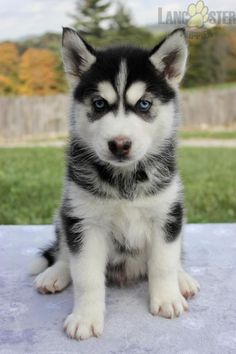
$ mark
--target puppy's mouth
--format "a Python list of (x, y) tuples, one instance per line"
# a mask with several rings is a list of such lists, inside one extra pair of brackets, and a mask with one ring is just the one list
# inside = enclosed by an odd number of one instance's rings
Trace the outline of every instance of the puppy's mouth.
[(134, 162), (130, 157), (113, 157), (109, 158), (108, 162), (114, 165), (121, 166), (128, 165)]
[(131, 165), (136, 161), (130, 156), (114, 156), (110, 154), (106, 155), (108, 156), (99, 156), (99, 157), (101, 160), (114, 166), (120, 167), (125, 166)]

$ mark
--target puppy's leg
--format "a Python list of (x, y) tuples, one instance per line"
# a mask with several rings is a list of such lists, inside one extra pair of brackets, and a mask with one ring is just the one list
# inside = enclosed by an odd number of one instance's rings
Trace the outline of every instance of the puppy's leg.
[(64, 325), (64, 328), (68, 335), (68, 336), (79, 340), (88, 338), (91, 336), (100, 336), (103, 330), (104, 323), (105, 301), (105, 271), (107, 255), (107, 249), (106, 238), (100, 229), (93, 228), (83, 232), (83, 242), (80, 251), (71, 255), (70, 263), (71, 267), (71, 272), (74, 290), (74, 306), (73, 311), (67, 318)]
[(66, 244), (64, 235), (59, 217), (58, 217), (56, 225), (56, 234), (57, 238), (55, 243), (50, 247), (44, 250), (42, 253), (41, 259), (44, 260), (45, 264), (51, 265), (36, 277), (35, 281), (35, 285), (38, 291), (43, 294), (54, 293), (58, 292), (62, 290), (68, 286), (71, 281), (71, 278), (69, 264), (69, 253), (68, 248)]
[(181, 238), (179, 237), (169, 244), (165, 239), (165, 234), (161, 228), (156, 228), (150, 249), (150, 256), (148, 265), (150, 300), (150, 310), (153, 315), (160, 315), (167, 318), (172, 318), (177, 317), (183, 313), (188, 307), (187, 303), (180, 291), (178, 281), (178, 270), (180, 254), (180, 248)]
[(148, 268), (150, 296), (150, 312), (155, 315), (160, 315), (167, 318), (172, 318), (177, 317), (183, 313), (188, 307), (187, 303), (180, 291), (178, 279), (178, 274), (180, 261), (181, 243), (181, 233), (183, 218), (183, 208), (180, 202), (176, 202), (171, 204), (164, 219), (165, 220), (163, 224), (154, 223), (153, 228), (152, 240), (150, 244)]

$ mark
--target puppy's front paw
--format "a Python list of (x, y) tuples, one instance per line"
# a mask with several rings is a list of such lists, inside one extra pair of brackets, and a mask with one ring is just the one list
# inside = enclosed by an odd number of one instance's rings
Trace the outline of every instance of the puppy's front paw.
[(48, 268), (43, 272), (38, 275), (35, 280), (35, 285), (37, 290), (42, 294), (46, 294), (59, 292), (65, 288), (70, 283), (71, 279), (69, 271), (69, 269), (64, 266), (56, 264), (54, 264), (54, 265)]
[(69, 337), (79, 340), (83, 340), (93, 336), (98, 337), (102, 335), (104, 324), (104, 320), (103, 315), (93, 315), (92, 318), (87, 317), (81, 315), (77, 313), (71, 313), (66, 319), (64, 325), (64, 329)]
[(191, 298), (197, 294), (200, 290), (200, 286), (198, 282), (187, 273), (184, 271), (179, 271), (178, 276), (178, 278), (180, 290), (183, 296), (188, 299), (189, 298)]
[(159, 315), (166, 318), (172, 319), (176, 317), (179, 317), (183, 312), (188, 310), (188, 305), (185, 299), (181, 294), (177, 292), (177, 293), (171, 296), (166, 295), (160, 295), (160, 294), (151, 299), (150, 306), (150, 312), (154, 315)]

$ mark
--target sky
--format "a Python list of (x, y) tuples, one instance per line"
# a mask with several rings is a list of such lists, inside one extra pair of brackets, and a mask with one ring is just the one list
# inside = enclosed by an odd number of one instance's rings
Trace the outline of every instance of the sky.
[[(62, 26), (70, 26), (73, 21), (68, 14), (73, 14), (75, 7), (75, 0), (0, 0), (0, 40), (15, 39), (19, 39), (23, 37), (34, 35), (41, 34), (47, 31), (60, 32)], [(157, 23), (158, 14), (158, 7), (162, 7), (164, 14), (167, 10), (174, 11), (182, 11), (186, 10), (189, 4), (193, 2), (195, 3), (197, 0), (190, 1), (160, 0), (122, 0), (130, 10), (135, 22), (140, 25), (153, 24)], [(236, 11), (236, 0), (204, 0), (209, 9), (213, 11), (221, 10), (230, 11)], [(116, 0), (111, 1), (115, 4)]]

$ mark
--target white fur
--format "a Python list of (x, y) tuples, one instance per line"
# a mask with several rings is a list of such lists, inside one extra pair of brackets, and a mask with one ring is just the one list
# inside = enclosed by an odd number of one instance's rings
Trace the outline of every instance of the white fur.
[[(104, 291), (104, 271), (107, 255), (112, 258), (112, 247), (108, 236), (112, 230), (117, 237), (125, 237), (131, 248), (140, 248), (142, 251), (139, 261), (129, 259), (127, 273), (131, 279), (145, 274), (147, 270), (147, 259), (149, 259), (150, 304), (151, 312), (168, 317), (178, 316), (187, 308), (187, 304), (180, 291), (178, 280), (178, 274), (180, 258), (180, 248), (181, 238), (170, 244), (165, 242), (161, 226), (167, 211), (172, 203), (180, 198), (181, 188), (178, 177), (175, 177), (169, 187), (156, 196), (133, 201), (123, 200), (108, 200), (104, 201), (89, 194), (72, 183), (68, 185), (67, 193), (75, 216), (82, 218), (87, 217), (83, 224), (85, 244), (78, 256), (71, 256), (71, 270), (74, 286), (75, 303), (73, 312), (64, 323), (68, 335), (81, 340), (93, 334), (93, 327), (96, 335), (100, 335), (103, 327), (103, 315), (105, 306)], [(151, 222), (155, 218), (159, 226)]]
[(39, 256), (33, 259), (28, 270), (29, 275), (37, 275), (43, 271), (48, 267), (48, 262), (45, 257)]
[(98, 88), (100, 96), (106, 100), (110, 105), (114, 104), (118, 98), (113, 86), (112, 85), (110, 82), (106, 81), (103, 81), (98, 84)]
[(103, 330), (104, 323), (105, 301), (105, 271), (107, 255), (106, 236), (106, 231), (97, 227), (90, 226), (84, 233), (85, 236), (82, 253), (71, 256), (70, 265), (74, 291), (74, 305), (73, 312), (67, 318), (64, 325), (65, 330), (70, 337), (78, 339), (85, 339), (93, 335), (100, 336)]
[(194, 296), (199, 292), (200, 288), (200, 286), (198, 282), (187, 273), (183, 270), (182, 266), (180, 266), (178, 274), (179, 286), (181, 292), (184, 297), (188, 299), (188, 298), (192, 298)]
[(134, 107), (136, 103), (137, 103), (139, 99), (141, 99), (144, 95), (146, 91), (146, 85), (144, 82), (140, 81), (133, 83), (128, 89), (126, 93), (126, 98), (129, 104), (133, 105)]
[[(84, 219), (83, 226), (86, 231), (91, 225), (96, 225), (100, 227), (103, 235), (107, 235), (112, 231), (115, 236), (119, 241), (124, 235), (130, 248), (139, 249), (143, 251), (144, 257), (140, 256), (140, 269), (146, 269), (144, 264), (147, 260), (146, 247), (151, 242), (152, 232), (152, 221), (155, 217), (161, 225), (164, 222), (166, 214), (170, 206), (173, 202), (181, 197), (181, 186), (178, 177), (175, 177), (169, 187), (155, 196), (144, 198), (139, 198), (134, 201), (124, 200), (107, 200), (104, 204), (104, 200), (95, 197), (81, 189), (72, 182), (68, 185), (67, 194), (71, 196), (69, 205), (73, 210), (73, 215), (78, 217)], [(108, 238), (109, 256), (112, 260), (114, 256), (112, 246)], [(134, 269), (130, 269), (131, 274), (138, 271)]]
[(174, 112), (175, 106), (173, 102), (163, 104), (158, 100), (156, 100), (153, 109), (155, 108), (158, 119), (154, 119), (152, 122), (148, 122), (142, 119), (132, 112), (125, 113), (121, 108), (117, 114), (111, 112), (107, 113), (104, 117), (89, 124), (86, 115), (87, 107), (83, 104), (75, 103), (75, 112), (80, 112), (82, 118), (75, 120), (73, 127), (73, 134), (77, 135), (95, 150), (100, 159), (114, 163), (111, 159), (111, 154), (109, 150), (107, 142), (118, 136), (124, 136), (133, 142), (130, 152), (130, 163), (135, 163), (142, 158), (149, 152), (157, 152), (159, 146), (163, 145), (163, 141), (169, 138), (175, 128)]
[(125, 86), (127, 81), (127, 65), (125, 60), (124, 59), (121, 61), (120, 68), (120, 69), (116, 79), (116, 83), (119, 95), (122, 96), (122, 94), (124, 91)]
[(67, 263), (59, 261), (53, 265), (37, 276), (35, 280), (35, 285), (38, 291), (43, 294), (48, 293), (53, 293), (58, 292), (62, 290), (66, 287), (67, 287), (71, 280), (70, 271)]
[(180, 260), (181, 237), (178, 237), (173, 243), (166, 243), (164, 236), (163, 231), (159, 225), (155, 224), (153, 231), (153, 238), (149, 252), (148, 271), (150, 303), (150, 310), (153, 315), (157, 315), (159, 314), (164, 317), (170, 318), (177, 317), (183, 313), (188, 307), (187, 303), (180, 291), (178, 281), (178, 267)]

